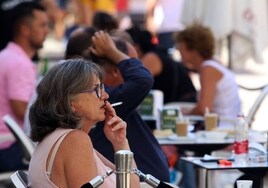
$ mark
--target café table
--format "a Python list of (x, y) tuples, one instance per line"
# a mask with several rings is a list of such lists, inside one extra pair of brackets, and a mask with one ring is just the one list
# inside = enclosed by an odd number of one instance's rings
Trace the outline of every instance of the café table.
[(267, 172), (268, 170), (268, 164), (266, 159), (264, 162), (250, 162), (245, 166), (236, 165), (233, 161), (230, 165), (223, 165), (219, 164), (216, 162), (205, 162), (201, 161), (202, 157), (182, 157), (181, 160), (185, 161), (185, 162), (193, 164), (198, 170), (199, 171), (198, 182), (200, 188), (210, 188), (214, 185), (211, 185), (210, 183), (212, 179), (211, 175), (208, 171), (219, 170), (233, 170), (235, 169), (240, 171), (250, 177), (254, 177), (255, 179), (255, 183), (261, 185), (258, 187), (263, 187), (263, 178)]
[(221, 139), (222, 140), (211, 139), (213, 140), (207, 139), (200, 139), (196, 138), (196, 134), (195, 133), (191, 133), (186, 137), (181, 137), (174, 135), (167, 137), (163, 138), (159, 138), (159, 136), (157, 139), (160, 145), (173, 145), (177, 146), (179, 150), (186, 151), (192, 151), (199, 154), (200, 157), (204, 154), (208, 154), (212, 152), (213, 151), (221, 149), (226, 147), (231, 144), (233, 144), (234, 140), (233, 138)]
[[(196, 156), (202, 156), (205, 154), (209, 154), (214, 151), (222, 149), (233, 144), (234, 142), (234, 137), (232, 136), (227, 136), (223, 139), (211, 139), (204, 137), (200, 137), (200, 134), (196, 133), (191, 133), (191, 131), (188, 135), (184, 137), (178, 136), (176, 134), (172, 134), (168, 136), (156, 136), (157, 140), (158, 141), (160, 145), (172, 145), (177, 146), (178, 149), (182, 151), (190, 151), (195, 152)], [(250, 130), (249, 133), (249, 142), (257, 142), (263, 144), (267, 143), (267, 134), (265, 133), (252, 130)]]

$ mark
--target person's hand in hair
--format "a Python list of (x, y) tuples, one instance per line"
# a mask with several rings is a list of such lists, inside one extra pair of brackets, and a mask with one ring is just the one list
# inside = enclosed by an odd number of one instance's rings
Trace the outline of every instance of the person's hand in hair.
[(130, 58), (125, 54), (121, 52), (121, 51), (116, 48), (115, 44), (109, 34), (103, 31), (99, 31), (95, 33), (96, 34), (92, 37), (92, 41), (93, 45), (90, 49), (93, 54), (99, 57), (107, 58), (108, 59), (117, 64), (118, 63), (123, 60)]

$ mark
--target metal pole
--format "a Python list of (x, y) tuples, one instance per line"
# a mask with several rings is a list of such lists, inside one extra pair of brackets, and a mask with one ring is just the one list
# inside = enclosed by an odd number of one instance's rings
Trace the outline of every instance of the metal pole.
[(131, 151), (125, 150), (121, 150), (115, 153), (115, 157), (116, 179), (116, 188), (130, 188), (131, 186), (131, 180), (132, 166), (133, 154)]

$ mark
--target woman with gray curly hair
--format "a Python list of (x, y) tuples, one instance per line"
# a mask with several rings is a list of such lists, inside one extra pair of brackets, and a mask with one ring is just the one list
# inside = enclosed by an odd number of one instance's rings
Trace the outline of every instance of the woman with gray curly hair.
[[(115, 166), (94, 149), (90, 138), (88, 134), (98, 121), (105, 121), (104, 132), (106, 137), (112, 144), (115, 151), (122, 150), (130, 150), (126, 134), (126, 123), (120, 118), (116, 114), (115, 110), (108, 101), (109, 95), (105, 92), (103, 82), (103, 71), (99, 66), (92, 62), (81, 59), (71, 59), (54, 66), (45, 76), (39, 84), (37, 88), (37, 98), (30, 109), (31, 135), (32, 140), (38, 143), (30, 163), (29, 170), (29, 183), (30, 187), (66, 187), (79, 188), (84, 184), (99, 175), (103, 175), (110, 170), (114, 170)], [(116, 177), (113, 173), (104, 182), (100, 187), (116, 187), (115, 181)], [(131, 181), (133, 187), (139, 187), (139, 179), (134, 173)], [(133, 161), (133, 168), (137, 167)]]

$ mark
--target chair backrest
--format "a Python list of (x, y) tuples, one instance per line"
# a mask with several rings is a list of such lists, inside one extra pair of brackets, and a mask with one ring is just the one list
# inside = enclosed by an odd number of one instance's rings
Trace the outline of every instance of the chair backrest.
[(30, 139), (28, 137), (23, 131), (21, 128), (15, 121), (11, 116), (7, 115), (6, 114), (3, 118), (3, 120), (4, 122), (13, 134), (23, 149), (25, 158), (28, 160), (26, 161), (30, 161), (30, 159), (32, 155), (34, 150), (34, 146)]
[(13, 184), (16, 188), (27, 188), (28, 186), (28, 177), (27, 173), (21, 170), (19, 170), (17, 171), (10, 176), (10, 178)]
[(257, 98), (254, 102), (247, 115), (246, 118), (249, 125), (250, 127), (253, 121), (254, 121), (254, 117), (262, 103), (266, 96), (267, 96), (268, 92), (268, 85), (264, 86), (261, 90), (261, 92)]
[(0, 186), (2, 181), (3, 182), (4, 182), (10, 179), (10, 176), (15, 172), (13, 171), (9, 172), (1, 172), (0, 175)]

